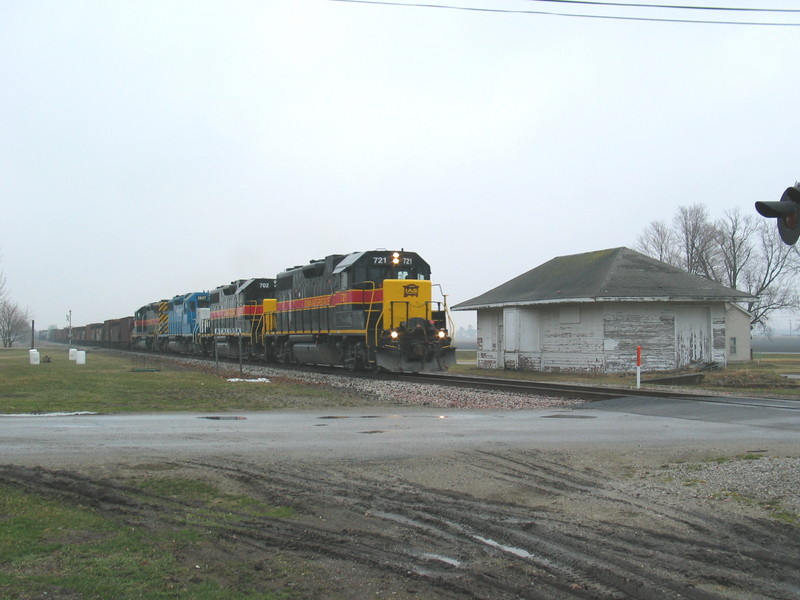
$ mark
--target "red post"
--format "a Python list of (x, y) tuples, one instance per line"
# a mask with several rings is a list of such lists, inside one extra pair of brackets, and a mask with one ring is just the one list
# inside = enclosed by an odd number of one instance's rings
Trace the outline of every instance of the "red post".
[(641, 346), (637, 346), (636, 372), (636, 388), (639, 389), (641, 382)]

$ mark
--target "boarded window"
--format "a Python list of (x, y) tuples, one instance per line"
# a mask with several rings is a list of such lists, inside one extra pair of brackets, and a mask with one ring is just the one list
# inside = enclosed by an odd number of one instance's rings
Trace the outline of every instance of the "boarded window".
[(566, 307), (559, 307), (559, 322), (563, 324), (574, 323), (580, 323), (580, 308), (577, 306), (570, 306)]

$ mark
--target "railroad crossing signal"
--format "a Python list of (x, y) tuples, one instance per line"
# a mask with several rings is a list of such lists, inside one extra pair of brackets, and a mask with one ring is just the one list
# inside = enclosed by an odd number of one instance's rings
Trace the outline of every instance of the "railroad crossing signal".
[(800, 237), (800, 188), (796, 182), (795, 187), (790, 187), (785, 190), (779, 202), (756, 202), (755, 207), (759, 214), (768, 218), (776, 218), (780, 237), (788, 245), (794, 245)]

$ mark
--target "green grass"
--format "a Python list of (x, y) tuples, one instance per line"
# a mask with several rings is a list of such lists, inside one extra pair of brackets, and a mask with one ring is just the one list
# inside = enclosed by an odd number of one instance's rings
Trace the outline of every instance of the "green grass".
[[(217, 546), (208, 524), (225, 522), (228, 508), (246, 509), (246, 515), (286, 513), (283, 509), (270, 507), (247, 498), (221, 493), (208, 484), (196, 486), (181, 480), (155, 479), (155, 487), (176, 492), (196, 502), (208, 514), (198, 522), (186, 518), (179, 528), (138, 526), (110, 519), (85, 506), (69, 506), (62, 502), (0, 484), (0, 599), (54, 598), (115, 599), (122, 600), (138, 598), (159, 599), (173, 598), (212, 599), (224, 598), (245, 600), (254, 599), (274, 600), (290, 597), (280, 590), (267, 590), (244, 579), (231, 579), (229, 571), (248, 568), (233, 561), (195, 564), (194, 557), (201, 556), (205, 549)], [(222, 506), (214, 506), (210, 499), (221, 498)], [(142, 488), (151, 487), (146, 480)]]
[(723, 491), (712, 494), (712, 497), (718, 499), (727, 499), (748, 506), (757, 506), (767, 511), (771, 518), (775, 519), (784, 523), (792, 525), (800, 525), (800, 515), (781, 506), (779, 499), (775, 499), (766, 501), (759, 501), (739, 492), (728, 490), (721, 490)]
[(145, 491), (157, 494), (162, 497), (173, 498), (183, 503), (187, 502), (208, 507), (212, 511), (215, 519), (222, 513), (237, 518), (241, 516), (278, 518), (291, 518), (295, 516), (293, 508), (282, 506), (276, 507), (250, 497), (232, 494), (222, 493), (212, 484), (194, 479), (158, 477), (153, 477), (142, 481), (139, 485)]
[[(133, 370), (139, 365), (128, 355), (97, 352), (87, 353), (86, 364), (78, 365), (69, 359), (66, 349), (48, 348), (40, 351), (41, 355), (49, 355), (51, 362), (30, 366), (27, 350), (0, 350), (0, 414), (70, 411), (115, 412), (264, 410), (277, 408), (364, 405), (364, 400), (339, 389), (284, 380), (256, 384), (228, 382), (227, 377), (208, 372), (180, 368), (168, 360), (163, 360), (159, 371)], [(232, 377), (238, 375), (238, 369), (233, 369)], [(213, 372), (213, 363), (208, 369)]]

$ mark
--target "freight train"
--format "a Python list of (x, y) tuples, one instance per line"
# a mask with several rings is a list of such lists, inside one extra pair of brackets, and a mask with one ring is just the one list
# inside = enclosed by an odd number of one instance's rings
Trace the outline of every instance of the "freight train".
[[(302, 364), (338, 365), (353, 370), (405, 372), (442, 371), (455, 363), (455, 351), (447, 326), (447, 307), (445, 301), (434, 301), (430, 265), (415, 252), (376, 250), (332, 255), (284, 270), (273, 279), (259, 278), (237, 280), (209, 291), (188, 293), (142, 306), (133, 316), (72, 329), (74, 342), (153, 351), (212, 356), (241, 357), (289, 365)], [(63, 330), (56, 332), (57, 341), (65, 341)]]

